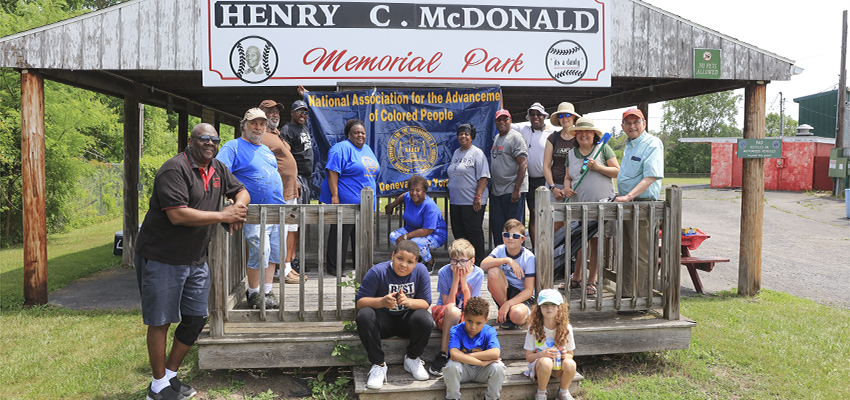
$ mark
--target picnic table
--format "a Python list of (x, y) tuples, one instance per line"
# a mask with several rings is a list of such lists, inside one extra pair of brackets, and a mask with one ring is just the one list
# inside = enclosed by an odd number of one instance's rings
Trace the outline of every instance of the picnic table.
[(690, 228), (694, 233), (682, 233), (681, 254), (681, 264), (687, 267), (689, 274), (694, 285), (695, 291), (701, 294), (703, 293), (703, 285), (696, 270), (700, 270), (708, 272), (712, 271), (716, 263), (723, 262), (728, 262), (731, 260), (720, 257), (692, 257), (690, 251), (696, 250), (704, 240), (711, 237), (698, 229)]

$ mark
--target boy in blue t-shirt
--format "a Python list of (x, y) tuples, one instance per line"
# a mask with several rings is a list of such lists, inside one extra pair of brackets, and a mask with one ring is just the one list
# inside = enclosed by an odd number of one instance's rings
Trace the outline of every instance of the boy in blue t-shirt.
[(436, 376), (442, 376), (442, 370), (447, 363), (448, 345), (451, 328), (464, 320), (462, 311), (469, 299), (480, 296), (480, 290), (484, 275), (480, 267), (475, 265), (475, 248), (467, 239), (456, 239), (449, 248), (450, 264), (443, 266), (438, 273), (438, 287), (439, 297), (436, 305), (430, 310), (438, 330), (442, 331), (441, 352), (436, 356), (429, 369), (429, 373)]
[(358, 334), (370, 361), (373, 365), (369, 373), (366, 386), (370, 389), (380, 389), (386, 380), (387, 369), (381, 344), (382, 339), (397, 336), (410, 339), (404, 359), (404, 368), (418, 380), (427, 380), (429, 376), (420, 357), (428, 342), (433, 325), (430, 313), (431, 293), (430, 276), (425, 266), (417, 262), (418, 246), (410, 240), (400, 241), (392, 256), (391, 261), (383, 262), (372, 267), (365, 276), (355, 297), (357, 313), (356, 320)]
[(449, 355), (451, 359), (443, 371), (447, 399), (461, 399), (460, 384), (464, 382), (487, 382), (488, 386), (485, 395), (485, 399), (499, 399), (500, 391), (505, 378), (506, 368), (500, 357), (500, 347), (496, 331), (493, 327), (486, 324), (489, 313), (489, 304), (479, 296), (469, 299), (463, 312), (465, 322), (452, 327), (449, 345)]
[(481, 268), (487, 273), (488, 289), (499, 308), (497, 319), (503, 329), (510, 329), (518, 325), (524, 325), (530, 313), (530, 307), (533, 302), (536, 272), (534, 254), (522, 246), (525, 239), (525, 228), (522, 222), (515, 219), (510, 219), (504, 223), (504, 230), (501, 234), (504, 244), (497, 246), (480, 264)]

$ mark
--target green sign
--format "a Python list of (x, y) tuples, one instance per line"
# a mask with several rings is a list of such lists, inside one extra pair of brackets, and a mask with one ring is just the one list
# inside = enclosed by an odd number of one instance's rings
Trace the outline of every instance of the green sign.
[(694, 49), (694, 79), (720, 79), (721, 75), (720, 69), (721, 63), (721, 50), (717, 49)]
[(738, 158), (781, 158), (781, 139), (738, 139), (737, 154)]

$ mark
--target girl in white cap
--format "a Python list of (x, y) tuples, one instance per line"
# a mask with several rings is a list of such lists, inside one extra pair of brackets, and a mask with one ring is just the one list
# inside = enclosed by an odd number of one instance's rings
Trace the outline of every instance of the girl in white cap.
[(563, 304), (563, 297), (556, 289), (544, 289), (538, 294), (537, 305), (533, 306), (530, 317), (530, 322), (524, 346), (529, 369), (523, 373), (534, 381), (535, 377), (538, 382), (538, 389), (535, 400), (547, 400), (546, 390), (551, 376), (560, 377), (559, 388), (556, 398), (561, 400), (574, 399), (569, 392), (568, 388), (576, 373), (576, 364), (572, 357), (575, 346), (573, 335), (573, 329), (569, 322), (568, 304)]

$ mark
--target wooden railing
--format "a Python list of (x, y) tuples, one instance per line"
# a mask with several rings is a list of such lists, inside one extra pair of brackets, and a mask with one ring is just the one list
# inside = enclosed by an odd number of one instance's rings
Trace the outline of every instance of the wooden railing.
[[(578, 299), (569, 299), (569, 289), (565, 290), (571, 305), (571, 312), (644, 310), (662, 308), (666, 319), (679, 319), (681, 220), (682, 190), (675, 185), (666, 190), (666, 200), (620, 203), (550, 203), (550, 191), (542, 186), (536, 191), (537, 229), (536, 263), (537, 273), (537, 291), (554, 286), (554, 211), (560, 209), (564, 211), (564, 221), (567, 228), (565, 266), (565, 279), (569, 286), (570, 256), (570, 242), (569, 229), (573, 221), (581, 222), (582, 254), (589, 254), (587, 223), (594, 221), (598, 224), (598, 242), (596, 258), (599, 264), (596, 280), (599, 289), (595, 299), (588, 299), (585, 289), (588, 281), (586, 256), (581, 259), (582, 290)], [(623, 243), (624, 221), (648, 221), (650, 229), (647, 243), (638, 244), (638, 223), (631, 224), (634, 234), (632, 243)], [(637, 265), (637, 256), (633, 257), (633, 266), (623, 265), (623, 246), (630, 246), (647, 252), (649, 265)], [(624, 268), (642, 269), (652, 273), (643, 273), (646, 279), (641, 282), (621, 282)], [(623, 298), (624, 285), (632, 285), (629, 292), (636, 293), (637, 285), (645, 285), (647, 295), (641, 297)], [(614, 237), (606, 239), (604, 226), (606, 222), (614, 223), (617, 229)], [(614, 296), (603, 296), (603, 283), (607, 280), (614, 283)], [(662, 231), (660, 247), (658, 229)], [(660, 285), (656, 285), (659, 275), (660, 267)]]
[[(303, 234), (296, 252), (301, 266), (307, 266), (306, 254), (315, 255), (318, 262), (317, 297), (309, 300), (315, 300), (317, 310), (306, 310), (307, 296), (316, 296), (305, 290), (306, 274), (302, 272), (298, 288), (297, 310), (290, 310), (287, 306), (287, 285), (282, 282), (277, 289), (281, 299), (279, 310), (266, 310), (264, 298), (259, 310), (237, 310), (233, 308), (245, 298), (246, 274), (244, 236), (240, 230), (231, 236), (220, 226), (215, 228), (209, 249), (209, 264), (211, 275), (210, 300), (210, 333), (213, 338), (223, 337), (225, 322), (277, 321), (282, 322), (337, 320), (352, 319), (354, 315), (353, 304), (343, 304), (343, 278), (342, 224), (355, 224), (355, 268), (354, 277), (358, 283), (373, 264), (372, 247), (374, 240), (374, 193), (369, 187), (361, 191), (361, 204), (342, 204), (260, 205), (252, 204), (248, 206), (247, 224), (259, 224), (261, 233), (267, 224), (297, 224), (303, 233), (307, 225), (315, 225), (319, 233), (317, 242), (311, 243), (309, 237)], [(325, 250), (324, 229), (326, 225), (339, 225), (337, 232), (337, 273), (334, 287), (336, 291), (335, 304), (325, 304)], [(287, 235), (282, 226), (280, 238), (280, 260), (286, 259)], [(260, 267), (260, 283), (265, 281), (265, 269)], [(260, 250), (265, 248), (265, 237), (261, 235)]]

